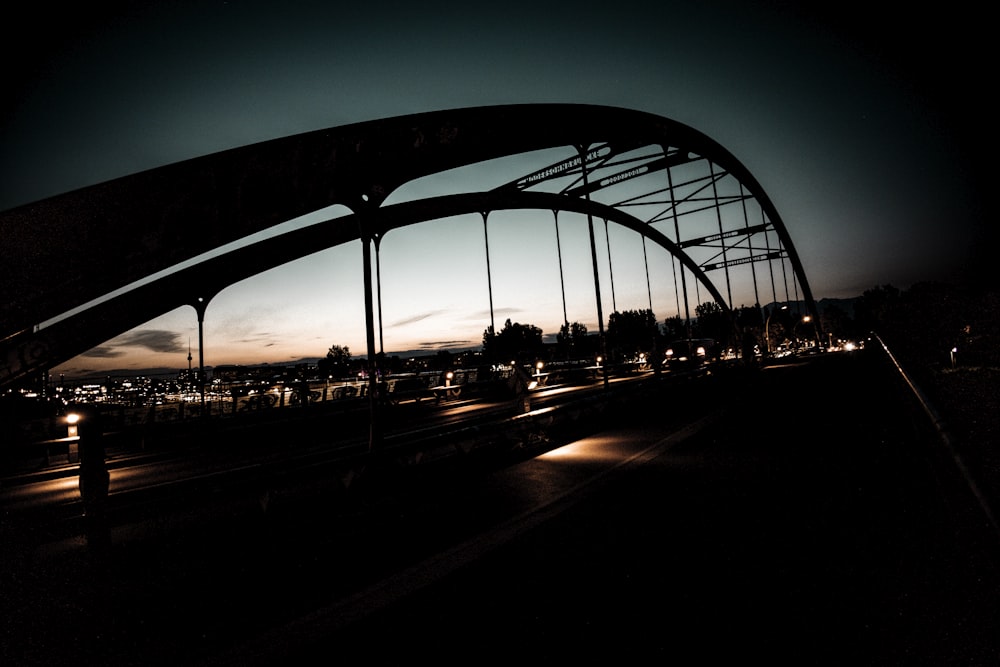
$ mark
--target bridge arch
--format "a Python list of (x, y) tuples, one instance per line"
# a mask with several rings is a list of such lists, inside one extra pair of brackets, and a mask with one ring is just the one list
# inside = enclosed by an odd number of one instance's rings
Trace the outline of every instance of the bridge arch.
[[(0, 214), (0, 231), (15, 242), (3, 250), (2, 276), (13, 298), (0, 309), (3, 366), (0, 382), (6, 383), (81, 352), (119, 333), (172, 309), (179, 300), (201, 309), (222, 287), (219, 276), (239, 275), (235, 264), (263, 251), (258, 243), (164, 277), (39, 331), (37, 324), (182, 261), (296, 216), (339, 203), (354, 211), (353, 220), (321, 227), (329, 245), (361, 238), (364, 249), (404, 220), (443, 218), (448, 210), (485, 211), (506, 207), (569, 210), (626, 226), (667, 249), (680, 262), (682, 279), (688, 273), (724, 307), (733, 307), (729, 270), (763, 262), (792, 268), (793, 284), (810, 310), (815, 310), (805, 274), (783, 222), (761, 186), (738, 160), (716, 142), (687, 126), (651, 114), (612, 107), (545, 104), (460, 109), (374, 121), (279, 139), (163, 167), (58, 196)], [(393, 192), (416, 179), (496, 159), (569, 146), (565, 159), (535, 168), (483, 192), (419, 199), (400, 205), (382, 205)], [(307, 253), (291, 248), (311, 232), (301, 230), (267, 241), (266, 253), (289, 261)], [(682, 230), (682, 221), (707, 215), (714, 217), (719, 229), (698, 234)], [(178, 236), (174, 226), (194, 220), (205, 233), (188, 237)], [(40, 254), (45, 265), (64, 266), (65, 272), (41, 275), (30, 268)], [(724, 290), (706, 274), (721, 269), (727, 273)], [(742, 220), (724, 222), (724, 214), (742, 208)], [(74, 243), (49, 243), (50, 238), (74, 238)], [(90, 338), (114, 332), (90, 345)], [(754, 220), (746, 210), (752, 201)]]

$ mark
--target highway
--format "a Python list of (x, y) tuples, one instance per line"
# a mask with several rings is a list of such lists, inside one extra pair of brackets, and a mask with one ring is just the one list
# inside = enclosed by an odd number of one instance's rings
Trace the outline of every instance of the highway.
[(771, 664), (890, 665), (996, 664), (1000, 633), (998, 543), (952, 463), (890, 373), (869, 357), (845, 355), (649, 388), (605, 409), (592, 404), (586, 431), (561, 439), (526, 439), (519, 456), (475, 466), (392, 468), (357, 477), (351, 493), (329, 474), (268, 487), (270, 494), (221, 488), (166, 513), (116, 525), (110, 551), (99, 558), (69, 539), (4, 541), (5, 663), (54, 664), (69, 656), (78, 664), (270, 665), (358, 658), (377, 665), (432, 660), (439, 664), (543, 659), (692, 664), (763, 660)]
[[(142, 498), (183, 493), (206, 485), (236, 488), (251, 480), (262, 494), (282, 476), (324, 474), (348, 475), (370, 466), (367, 400), (355, 397), (348, 404), (314, 405), (305, 410), (290, 407), (237, 417), (159, 425), (159, 433), (143, 433), (143, 437), (157, 445), (136, 447), (137, 432), (107, 434), (111, 506), (123, 509)], [(516, 439), (523, 426), (540, 419), (551, 424), (557, 410), (578, 410), (596, 400), (604, 401), (605, 389), (598, 381), (583, 384), (540, 387), (531, 392), (527, 409), (515, 404), (513, 397), (477, 396), (422, 400), (411, 399), (381, 408), (382, 433), (380, 458), (403, 466), (466, 453), (471, 449), (501, 449), (508, 437)], [(79, 463), (66, 463), (65, 456), (37, 470), (8, 475), (0, 480), (0, 506), (9, 514), (31, 514), (30, 521), (61, 520), (70, 523), (83, 513), (77, 485)], [(651, 373), (612, 379), (618, 393), (623, 385), (652, 380)]]

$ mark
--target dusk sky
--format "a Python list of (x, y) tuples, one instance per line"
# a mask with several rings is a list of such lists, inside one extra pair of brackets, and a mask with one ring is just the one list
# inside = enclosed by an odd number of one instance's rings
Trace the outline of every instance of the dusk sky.
[[(985, 17), (961, 3), (948, 3), (947, 15), (902, 15), (851, 2), (804, 10), (792, 2), (604, 2), (544, 9), (544, 3), (368, 3), (232, 2), (102, 3), (107, 9), (30, 7), (3, 47), (5, 98), (0, 119), (0, 211), (150, 168), (251, 143), (356, 122), (434, 110), (494, 104), (553, 102), (600, 104), (647, 111), (684, 123), (722, 144), (756, 176), (787, 226), (816, 298), (856, 296), (876, 285), (976, 277), (987, 246), (982, 200), (985, 159), (996, 140), (984, 133), (988, 65)], [(230, 287), (209, 305), (205, 326), (206, 365), (287, 361), (324, 355), (331, 344), (348, 345), (355, 355), (366, 354), (360, 243), (328, 249)], [(477, 347), (489, 320), (481, 218), (471, 215), (392, 231), (381, 246), (385, 352)], [(510, 213), (490, 238), (497, 326), (508, 317), (555, 334), (562, 319), (551, 212)], [(185, 366), (190, 340), (197, 360), (197, 322), (192, 308), (166, 314), (68, 362), (53, 372)], [(586, 241), (579, 227), (562, 238), (567, 274), (569, 319), (597, 329), (589, 254), (567, 250)], [(625, 260), (615, 267), (619, 310), (647, 307), (645, 276), (629, 275), (631, 240), (612, 238)], [(414, 185), (410, 197), (462, 186), (431, 181)], [(659, 321), (678, 313), (671, 299), (657, 299), (653, 309)], [(489, 179), (520, 176), (516, 164), (493, 165)], [(524, 286), (525, 261), (531, 265), (531, 290)]]

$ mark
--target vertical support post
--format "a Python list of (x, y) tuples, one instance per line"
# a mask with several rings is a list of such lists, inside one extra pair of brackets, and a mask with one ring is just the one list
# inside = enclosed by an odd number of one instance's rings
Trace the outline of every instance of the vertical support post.
[(752, 235), (750, 232), (749, 217), (746, 202), (747, 196), (742, 182), (740, 182), (740, 196), (744, 220), (744, 228), (747, 232), (747, 247), (749, 252), (751, 273), (754, 290), (755, 299), (755, 303), (759, 304), (760, 302), (758, 283), (754, 258), (754, 246), (752, 240)]
[(609, 275), (612, 299), (613, 312), (618, 312), (617, 310), (613, 271), (613, 265), (611, 252), (608, 220), (604, 218), (604, 223), (609, 269)]
[(564, 324), (568, 329), (568, 318), (565, 291), (565, 287), (563, 265), (561, 251), (561, 245), (558, 220), (558, 210), (553, 210), (555, 225), (557, 248), (557, 254), (559, 267), (561, 291), (564, 319)]
[(648, 303), (650, 312), (653, 312), (653, 305), (651, 293), (651, 283), (649, 273), (647, 252), (646, 237), (642, 235), (642, 244), (644, 261), (644, 265), (647, 287)]
[(380, 267), (380, 248), (381, 236), (376, 236), (374, 239), (375, 252), (376, 274), (377, 301), (378, 317), (379, 341), (379, 348), (380, 354), (384, 355), (383, 323), (382, 310), (381, 288)]
[(199, 337), (199, 375), (198, 373), (200, 391), (201, 411), (202, 417), (206, 416), (205, 374), (204, 359), (204, 318), (207, 305), (207, 301), (202, 297), (198, 297), (197, 302), (196, 309), (198, 321)]
[[(763, 207), (761, 207), (761, 219), (765, 229), (764, 233), (765, 239), (765, 250), (770, 258), (772, 254), (770, 244), (770, 238), (768, 232), (768, 221)], [(772, 302), (778, 302), (775, 281), (774, 269), (773, 267), (774, 261), (773, 258), (768, 261), (768, 265), (772, 292)]]
[[(377, 384), (377, 375), (375, 365), (375, 343), (373, 289), (371, 246), (373, 241), (372, 226), (372, 213), (365, 207), (359, 214), (360, 238), (362, 244), (363, 266), (363, 279), (367, 349), (369, 362), (368, 395), (370, 419), (369, 440), (369, 454), (378, 453), (381, 449), (381, 430)], [(363, 197), (366, 204), (367, 197)]]
[[(609, 387), (608, 366), (609, 361), (607, 357), (606, 342), (602, 301), (600, 287), (599, 270), (596, 251), (596, 242), (592, 215), (588, 209), (587, 217), (594, 278), (599, 332), (599, 339), (601, 355), (605, 362), (603, 381), (605, 389)], [(586, 146), (578, 145), (577, 149), (580, 155), (583, 189), (589, 202), (589, 192), (586, 162)]]
[[(488, 212), (483, 211), (481, 214), (483, 220), (486, 263), (488, 291), (490, 314), (490, 331), (492, 336), (496, 335), (494, 312), (490, 258), (488, 235)], [(490, 350), (493, 350), (493, 346), (491, 343)], [(494, 360), (490, 359), (491, 363)]]
[(729, 309), (733, 309), (733, 303), (730, 272), (727, 257), (727, 248), (723, 230), (723, 225), (717, 185), (718, 179), (714, 173), (714, 164), (709, 160), (709, 164), (714, 204), (717, 218), (720, 241), (722, 245), (722, 252), (723, 264), (726, 282)]
[[(681, 242), (677, 209), (677, 202), (674, 190), (671, 168), (668, 165), (666, 171), (671, 204), (671, 214), (674, 222), (675, 240), (679, 245)], [(691, 338), (691, 329), (690, 310), (686, 282), (686, 276), (683, 263), (680, 268), (681, 282), (681, 290), (683, 295), (684, 309), (684, 319), (686, 334), (687, 337)], [(666, 155), (666, 148), (664, 152)]]
[(655, 375), (659, 375), (660, 369), (660, 360), (658, 354), (658, 350), (657, 341), (659, 333), (659, 324), (657, 323), (653, 309), (651, 290), (651, 283), (649, 274), (646, 241), (645, 235), (642, 235), (642, 242), (645, 274), (646, 278), (649, 309), (650, 313), (653, 317), (654, 330), (653, 337), (651, 344), (651, 355), (649, 361), (653, 367)]

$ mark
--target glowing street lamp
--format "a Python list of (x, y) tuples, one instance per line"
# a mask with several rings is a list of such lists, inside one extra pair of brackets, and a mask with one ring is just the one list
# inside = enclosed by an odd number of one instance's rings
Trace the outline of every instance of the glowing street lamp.
[(71, 413), (66, 416), (66, 422), (68, 426), (68, 437), (78, 437), (78, 424), (81, 416), (77, 413)]
[[(765, 321), (765, 336), (766, 350), (769, 357), (771, 354), (771, 345), (769, 335), (769, 323), (774, 312), (773, 310), (769, 312), (767, 317)], [(787, 310), (788, 306), (783, 304), (778, 310)]]
[(812, 316), (807, 314), (802, 317), (800, 321), (796, 323), (795, 327), (793, 328), (793, 332), (795, 339), (795, 347), (797, 351), (800, 346), (799, 344), (798, 327), (801, 324), (807, 324), (812, 321)]
[(78, 427), (81, 417), (80, 413), (70, 413), (66, 415), (68, 445), (67, 446), (67, 459), (69, 463), (73, 463), (77, 462), (79, 455), (79, 434)]

